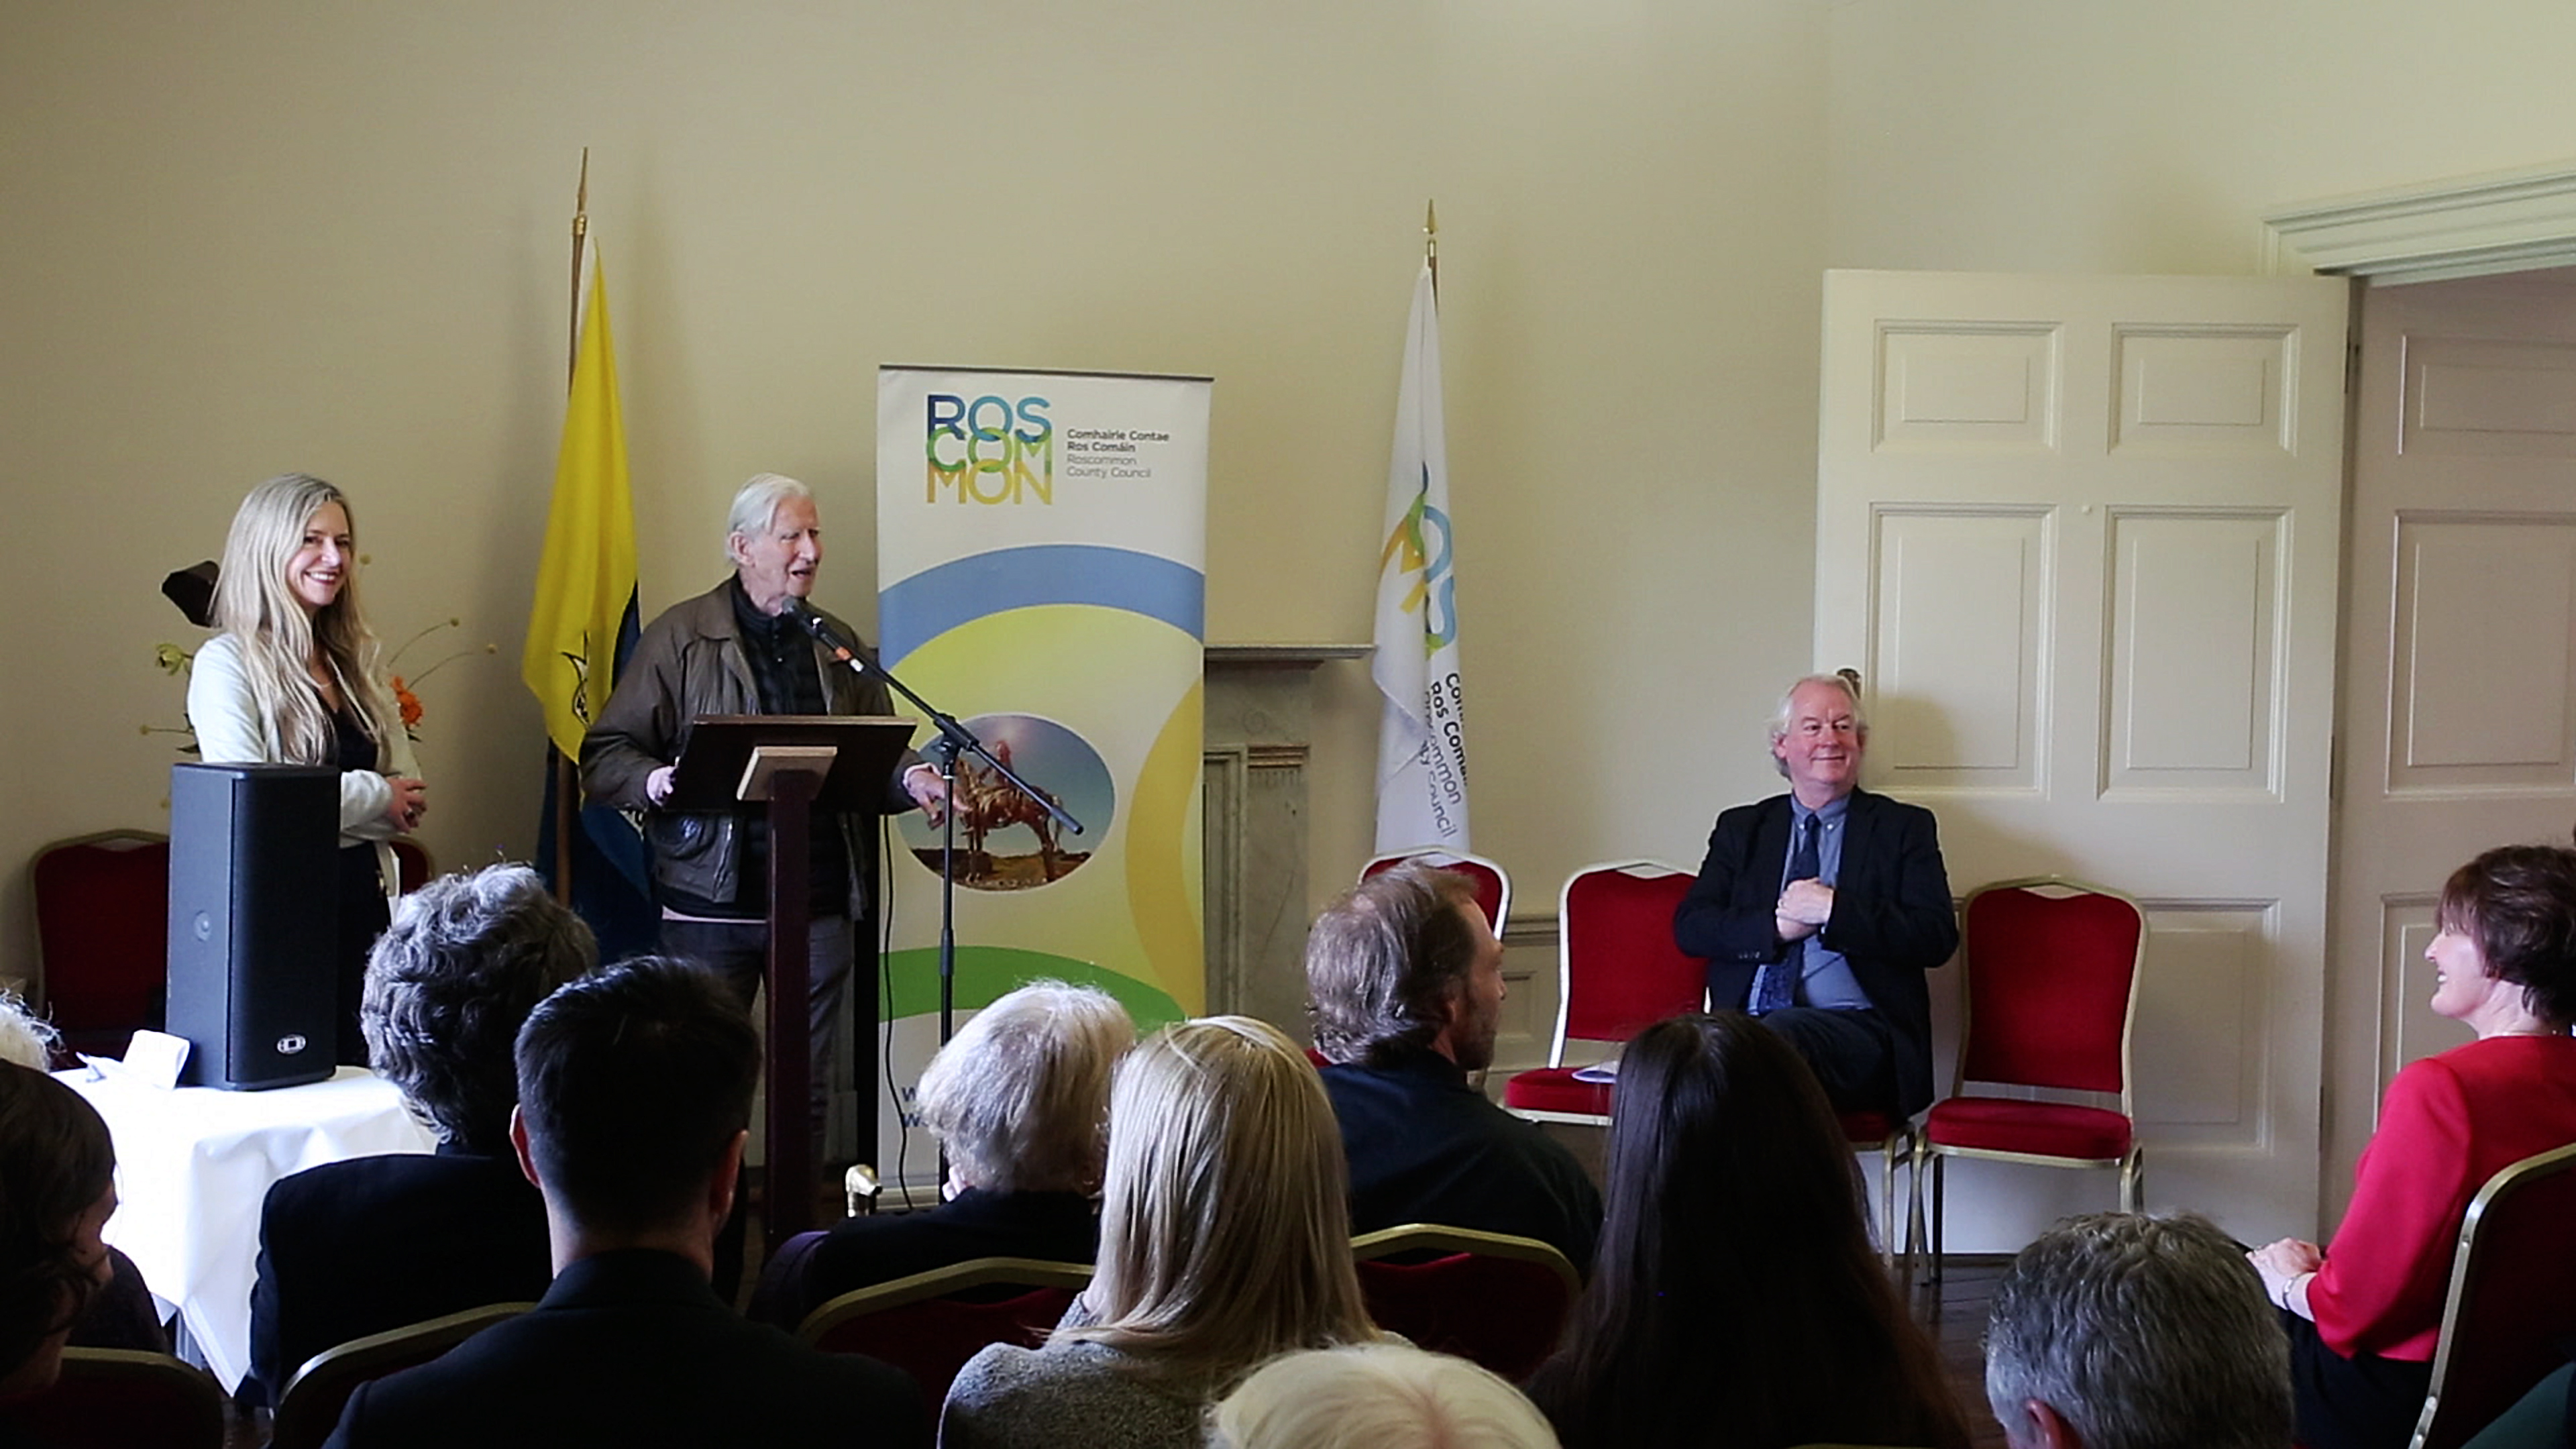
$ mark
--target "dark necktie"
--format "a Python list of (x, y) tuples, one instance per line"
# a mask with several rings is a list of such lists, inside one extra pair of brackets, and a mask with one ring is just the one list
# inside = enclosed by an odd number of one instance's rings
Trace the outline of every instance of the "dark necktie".
[[(1751, 1006), (1752, 1014), (1759, 1016), (1794, 1004), (1795, 984), (1803, 966), (1806, 942), (1803, 938), (1787, 945), (1780, 960), (1760, 966), (1754, 983)], [(1811, 813), (1798, 820), (1797, 841), (1785, 874), (1785, 880), (1791, 882), (1816, 878), (1820, 872), (1819, 817)]]

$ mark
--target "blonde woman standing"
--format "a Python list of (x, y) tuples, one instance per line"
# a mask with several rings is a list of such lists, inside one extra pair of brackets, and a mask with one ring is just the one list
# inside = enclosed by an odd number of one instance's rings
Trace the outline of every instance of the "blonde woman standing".
[(1136, 1049), (1118, 1068), (1113, 1093), (1097, 1275), (1044, 1347), (990, 1346), (967, 1363), (951, 1387), (939, 1428), (949, 1449), (1198, 1446), (1205, 1407), (1277, 1353), (1377, 1340), (1362, 1302), (1349, 1246), (1346, 1170), (1335, 1118), (1314, 1067), (1277, 1029), (1248, 1017), (1217, 1017), (1171, 1026)]
[(378, 642), (364, 621), (357, 597), (353, 517), (346, 496), (332, 484), (309, 476), (289, 473), (253, 488), (235, 514), (224, 550), (212, 608), (218, 633), (194, 657), (187, 710), (204, 761), (211, 763), (289, 763), (337, 768), (340, 774), (337, 971), (339, 1000), (336, 1060), (360, 1066), (368, 1059), (356, 1019), (368, 948), (389, 922), (388, 886), (398, 881), (389, 841), (416, 828), (425, 810), (425, 790), (392, 697), (377, 675)]

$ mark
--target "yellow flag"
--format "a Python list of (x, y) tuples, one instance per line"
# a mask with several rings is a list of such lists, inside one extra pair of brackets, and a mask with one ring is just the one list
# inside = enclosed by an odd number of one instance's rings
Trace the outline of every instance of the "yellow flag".
[(577, 758), (586, 728), (607, 700), (615, 675), (637, 632), (636, 565), (630, 486), (603, 274), (595, 241), (590, 243), (580, 329), (548, 522), (522, 664), (522, 677), (540, 702), (551, 742), (567, 757)]

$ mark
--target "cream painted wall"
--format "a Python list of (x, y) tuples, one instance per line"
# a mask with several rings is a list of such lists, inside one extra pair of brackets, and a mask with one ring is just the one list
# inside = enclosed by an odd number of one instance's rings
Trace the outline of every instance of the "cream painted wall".
[[(0, 645), (0, 718), (11, 777), (0, 832), (0, 977), (34, 966), (25, 860), (56, 836), (165, 822), (163, 796), (181, 690), (151, 668), (151, 645), (193, 634), (153, 593), (166, 569), (212, 555), (243, 489), (290, 467), (341, 481), (357, 502), (371, 618), (390, 640), (455, 614), (464, 645), (499, 644), (430, 680), (422, 756), (434, 790), (427, 843), (449, 865), (529, 850), (541, 735), (514, 668), (560, 413), (567, 214), (579, 147), (593, 146), (593, 211), (614, 290), (648, 610), (715, 580), (723, 502), (752, 470), (794, 472), (823, 491), (830, 546), (822, 602), (872, 618), (871, 371), (881, 360), (1192, 371), (1217, 377), (1209, 629), (1220, 642), (1364, 639), (1401, 327), (1424, 197), (1438, 197), (1478, 845), (1519, 871), (1533, 909), (1583, 860), (1643, 853), (1692, 862), (1714, 806), (1766, 788), (1755, 730), (1778, 683), (1807, 662), (1818, 264), (1825, 250), (1828, 12), (1807, 0), (1330, 0), (1301, 5), (996, 0), (946, 5), (466, 0), (437, 5), (99, 3), (14, 6), (0, 32), (0, 563), (18, 623)], [(1320, 892), (1367, 854), (1375, 699), (1358, 668), (1326, 681), (1312, 859)]]
[(1829, 217), (1824, 265), (1839, 267), (2232, 274), (2257, 270), (2258, 216), (2282, 204), (2576, 157), (2576, 96), (2565, 84), (2565, 59), (2576, 47), (2576, 9), (2552, 0), (2473, 0), (2437, 5), (2394, 0), (2164, 0), (2127, 4), (2026, 0), (1835, 0), (1830, 7)]

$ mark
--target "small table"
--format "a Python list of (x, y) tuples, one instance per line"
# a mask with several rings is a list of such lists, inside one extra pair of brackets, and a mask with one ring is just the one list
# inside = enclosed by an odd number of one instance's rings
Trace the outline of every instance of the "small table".
[(83, 1067), (56, 1074), (100, 1111), (114, 1139), (120, 1205), (104, 1229), (104, 1240), (132, 1257), (157, 1299), (173, 1305), (225, 1389), (235, 1389), (249, 1367), (250, 1311), (261, 1207), (270, 1184), (309, 1167), (362, 1155), (431, 1152), (435, 1141), (409, 1114), (395, 1086), (363, 1068), (343, 1066), (327, 1081), (274, 1090), (238, 1092), (204, 1088), (163, 1089), (113, 1075), (95, 1078)]

